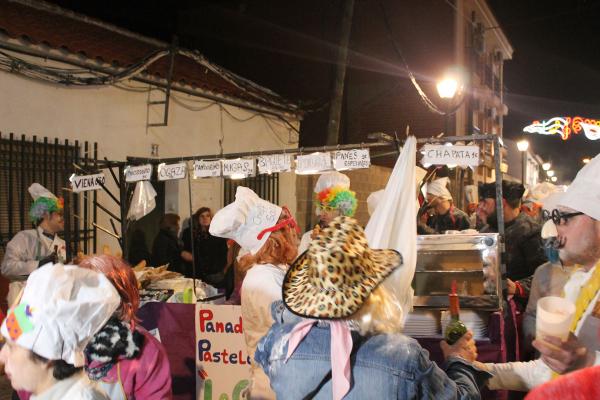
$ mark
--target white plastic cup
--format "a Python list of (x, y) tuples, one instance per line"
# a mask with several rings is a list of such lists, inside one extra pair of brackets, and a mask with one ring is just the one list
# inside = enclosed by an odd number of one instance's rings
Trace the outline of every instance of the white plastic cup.
[(545, 336), (549, 336), (556, 337), (564, 341), (568, 338), (571, 324), (575, 313), (575, 305), (570, 301), (560, 297), (552, 296), (540, 298), (537, 303), (536, 326), (536, 339), (543, 340)]

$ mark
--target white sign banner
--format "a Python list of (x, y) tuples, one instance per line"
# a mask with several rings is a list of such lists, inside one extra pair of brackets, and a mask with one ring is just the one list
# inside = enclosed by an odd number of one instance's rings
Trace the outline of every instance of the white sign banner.
[(263, 174), (267, 173), (282, 172), (286, 172), (291, 170), (291, 154), (277, 154), (275, 155), (263, 156), (259, 156), (257, 160), (258, 164), (259, 173)]
[(424, 146), (422, 150), (423, 154), (422, 164), (428, 163), (434, 165), (447, 165), (470, 166), (478, 166), (480, 162), (480, 151), (479, 146), (471, 146), (455, 145), (451, 146), (443, 145), (433, 145), (429, 144)]
[(250, 384), (250, 366), (252, 361), (248, 353), (243, 333), (243, 324), (240, 306), (226, 305), (212, 305), (197, 303), (195, 313), (196, 351), (196, 399), (200, 400), (231, 399), (242, 400), (241, 394)]
[(223, 160), (223, 176), (238, 176), (242, 175), (249, 176), (255, 176), (255, 159), (235, 159), (233, 160)]
[(331, 157), (330, 153), (316, 152), (318, 153), (314, 153), (306, 155), (298, 155), (296, 158), (297, 165), (296, 166), (296, 173), (301, 174), (312, 174), (317, 173), (321, 171), (325, 171), (330, 170), (332, 165), (331, 161)]
[(158, 177), (159, 181), (182, 179), (186, 177), (187, 165), (184, 161), (180, 163), (167, 165), (163, 163), (158, 165)]
[(98, 173), (100, 174), (86, 175), (81, 176), (73, 175), (69, 178), (73, 192), (77, 193), (81, 192), (101, 189), (105, 182), (105, 177), (103, 173)]
[(146, 165), (138, 166), (126, 166), (125, 172), (126, 182), (134, 182), (147, 180), (151, 180), (152, 171), (152, 167), (151, 163)]
[(198, 178), (219, 177), (221, 174), (222, 166), (221, 161), (206, 161), (200, 160), (194, 162), (194, 178)]
[(369, 149), (354, 149), (352, 150), (338, 150), (333, 153), (333, 158), (334, 168), (337, 170), (346, 170), (353, 169), (370, 168), (370, 154)]

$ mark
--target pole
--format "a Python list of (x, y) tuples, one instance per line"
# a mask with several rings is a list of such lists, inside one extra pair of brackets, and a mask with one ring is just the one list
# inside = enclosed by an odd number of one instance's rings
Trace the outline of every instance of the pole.
[(526, 182), (527, 168), (527, 151), (523, 151), (522, 154), (522, 183), (524, 186)]
[(189, 205), (189, 213), (190, 233), (190, 237), (192, 260), (193, 286), (194, 298), (196, 293), (195, 291), (196, 277), (195, 254), (194, 231), (194, 226), (192, 206), (192, 199), (191, 180), (190, 171), (188, 170), (188, 183)]
[(333, 88), (331, 96), (327, 135), (327, 144), (331, 145), (339, 143), (339, 127), (340, 123), (344, 90), (348, 49), (348, 45), (351, 31), (352, 19), (354, 7), (354, 0), (345, 0), (343, 4), (343, 12), (341, 20), (340, 40), (336, 65), (336, 70)]

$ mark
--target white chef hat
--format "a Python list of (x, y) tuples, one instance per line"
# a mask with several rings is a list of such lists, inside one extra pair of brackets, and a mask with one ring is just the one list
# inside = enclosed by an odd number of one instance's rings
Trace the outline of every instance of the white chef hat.
[(71, 265), (47, 264), (31, 273), (19, 302), (11, 308), (0, 329), (3, 336), (13, 341), (18, 345), (32, 351), (38, 355), (50, 360), (63, 360), (77, 367), (85, 365), (84, 349), (93, 335), (99, 331), (118, 308), (121, 300), (119, 294), (107, 278), (103, 274)]
[(212, 219), (209, 229), (210, 234), (214, 236), (226, 238), (235, 240), (241, 247), (253, 254), (257, 253), (267, 240), (270, 235), (269, 231), (258, 240), (258, 235), (265, 229), (272, 227), (277, 224), (282, 208), (258, 197), (251, 189), (239, 185), (236, 192), (235, 201), (217, 212)]
[(38, 183), (32, 183), (28, 189), (28, 191), (32, 197), (34, 201), (38, 199), (39, 198), (48, 198), (52, 199), (57, 200), (57, 197), (47, 189), (45, 187)]
[(568, 207), (585, 214), (597, 220), (600, 220), (600, 154), (595, 157), (578, 172), (574, 180), (564, 194), (563, 192), (554, 203), (558, 206), (563, 206)]
[(383, 196), (385, 190), (381, 188), (381, 190), (374, 192), (373, 192), (369, 195), (367, 199), (367, 203), (368, 211), (369, 215), (373, 215), (374, 212), (381, 199)]
[(452, 197), (450, 193), (447, 188), (447, 185), (449, 181), (449, 177), (444, 177), (435, 180), (426, 184), (426, 193), (431, 194), (438, 197), (449, 200), (452, 200)]
[(335, 171), (330, 172), (326, 172), (320, 175), (318, 179), (314, 189), (314, 193), (319, 193), (324, 190), (335, 186), (339, 186), (345, 189), (350, 189), (350, 181), (349, 177), (339, 172)]

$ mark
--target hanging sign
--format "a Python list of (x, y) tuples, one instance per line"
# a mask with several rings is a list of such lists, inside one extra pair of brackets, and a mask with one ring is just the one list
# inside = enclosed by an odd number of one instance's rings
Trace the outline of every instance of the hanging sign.
[(226, 305), (210, 305), (197, 303), (195, 315), (196, 349), (196, 399), (242, 399), (241, 393), (250, 385), (250, 366), (253, 361), (248, 353), (243, 333), (243, 322), (240, 306)]
[(275, 155), (263, 156), (259, 156), (257, 160), (258, 164), (259, 173), (264, 174), (268, 174), (276, 172), (286, 172), (291, 170), (291, 155), (287, 154), (277, 154)]
[(547, 120), (539, 121), (533, 121), (531, 125), (526, 126), (523, 130), (523, 132), (546, 135), (559, 135), (563, 140), (567, 140), (573, 134), (580, 134), (582, 131), (586, 137), (591, 140), (600, 140), (600, 120), (589, 119), (578, 116), (574, 117), (554, 117)]
[(427, 144), (422, 148), (423, 157), (422, 164), (443, 165), (474, 166), (478, 166), (480, 161), (480, 151), (479, 146), (451, 145), (453, 146)]
[(105, 182), (105, 177), (103, 173), (88, 175), (84, 175), (78, 176), (74, 174), (69, 178), (73, 192), (77, 193), (81, 192), (101, 189)]
[(182, 179), (186, 177), (187, 165), (185, 162), (174, 164), (170, 164), (168, 165), (163, 163), (158, 165), (158, 177), (159, 181)]
[(206, 161), (200, 160), (194, 162), (194, 178), (198, 178), (219, 177), (221, 174), (222, 169), (221, 165), (221, 161)]
[(353, 169), (370, 168), (370, 153), (368, 149), (354, 149), (352, 150), (340, 150), (333, 152), (333, 158), (334, 168), (337, 170), (346, 170)]
[(153, 166), (150, 164), (139, 166), (127, 166), (125, 169), (125, 174), (126, 182), (134, 182), (148, 180), (152, 179), (151, 178), (152, 171), (152, 167)]
[(222, 171), (223, 169), (223, 176), (228, 176), (235, 179), (238, 178), (242, 178), (255, 175), (255, 159), (243, 159), (239, 159), (227, 160), (223, 160)]
[(330, 170), (332, 166), (330, 153), (316, 152), (318, 153), (314, 153), (306, 155), (298, 155), (296, 158), (296, 174), (314, 174), (319, 172), (324, 171)]

